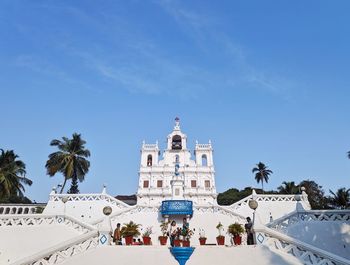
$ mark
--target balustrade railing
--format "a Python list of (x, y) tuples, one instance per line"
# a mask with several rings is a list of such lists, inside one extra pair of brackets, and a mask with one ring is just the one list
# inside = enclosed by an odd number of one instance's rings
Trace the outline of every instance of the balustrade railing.
[(0, 215), (4, 215), (23, 214), (30, 214), (41, 213), (45, 207), (47, 205), (45, 204), (0, 204)]
[[(273, 194), (269, 195), (261, 194), (258, 194), (254, 195), (255, 200), (259, 202), (280, 202), (297, 201), (296, 196), (297, 195), (279, 195)], [(246, 206), (248, 207), (249, 200), (253, 199), (252, 198), (252, 195), (250, 195), (246, 197), (237, 202), (236, 202), (231, 205), (227, 206), (233, 210), (237, 210), (238, 209)]]
[(110, 195), (101, 193), (102, 194), (51, 194), (49, 197), (49, 201), (60, 201), (64, 198), (66, 198), (68, 202), (70, 201), (75, 202), (79, 202), (79, 201), (83, 202), (104, 201), (108, 202), (109, 203), (118, 208), (125, 208), (130, 207), (129, 205), (121, 201), (116, 199)]
[(62, 215), (54, 215), (34, 214), (31, 215), (6, 215), (0, 216), (0, 227), (4, 227), (9, 226), (13, 227), (16, 226), (30, 226), (53, 225), (62, 225), (67, 226), (77, 231), (82, 234), (93, 231), (97, 229), (91, 225), (83, 223), (71, 217)]
[(257, 244), (263, 244), (267, 245), (271, 249), (277, 250), (291, 255), (295, 257), (300, 260), (303, 264), (314, 265), (350, 265), (350, 260), (344, 258), (333, 254), (310, 245), (273, 230), (266, 227), (262, 227), (260, 228), (255, 228)]
[(98, 231), (91, 231), (91, 232), (79, 236), (75, 238), (59, 244), (55, 246), (42, 251), (36, 254), (17, 261), (11, 265), (50, 265), (57, 264), (61, 263), (70, 258), (74, 256), (95, 248), (98, 246)]
[(279, 231), (284, 232), (291, 226), (297, 223), (302, 222), (312, 222), (316, 221), (329, 222), (331, 221), (350, 222), (350, 210), (313, 210), (309, 211), (305, 211), (293, 212), (276, 220), (266, 226), (274, 229)]
[(229, 208), (217, 205), (209, 206), (205, 205), (205, 206), (198, 205), (194, 205), (193, 207), (196, 211), (201, 212), (205, 212), (218, 213), (229, 216), (229, 217), (237, 219), (237, 222), (239, 222), (242, 224), (244, 224), (246, 222), (246, 218), (244, 216), (233, 211)]

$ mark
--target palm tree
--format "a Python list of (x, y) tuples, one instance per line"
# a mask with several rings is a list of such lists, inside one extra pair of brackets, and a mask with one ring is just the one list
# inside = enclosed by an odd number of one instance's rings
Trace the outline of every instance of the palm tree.
[(281, 186), (280, 186), (277, 188), (280, 193), (287, 194), (298, 194), (299, 190), (299, 186), (297, 184), (296, 186), (294, 181), (290, 182), (283, 181)]
[(13, 150), (6, 150), (0, 149), (1, 152), (0, 157), (0, 198), (7, 197), (11, 195), (16, 195), (22, 197), (24, 196), (23, 193), (25, 190), (23, 184), (28, 185), (32, 185), (32, 181), (25, 177), (26, 173), (24, 161), (18, 160), (19, 156), (15, 154)]
[(334, 194), (334, 192), (330, 190), (330, 193), (334, 196), (331, 199), (332, 204), (338, 208), (343, 209), (347, 209), (350, 205), (350, 189), (345, 190), (347, 189), (344, 186), (343, 188), (339, 188)]
[(252, 170), (252, 173), (255, 173), (255, 178), (258, 184), (261, 180), (262, 186), (262, 191), (263, 189), (263, 184), (264, 180), (267, 184), (268, 183), (269, 175), (273, 173), (271, 170), (269, 170), (265, 164), (261, 162), (259, 162), (259, 163), (255, 165), (258, 167), (254, 167)]
[[(77, 183), (77, 179), (81, 182), (83, 181), (85, 176), (89, 172), (90, 162), (84, 158), (90, 157), (90, 151), (85, 148), (86, 141), (81, 139), (81, 134), (74, 133), (72, 139), (68, 139), (67, 137), (62, 137), (62, 141), (55, 139), (51, 141), (50, 146), (56, 146), (60, 150), (49, 155), (49, 158), (46, 163), (47, 174), (50, 176), (54, 176), (58, 172), (62, 173), (64, 177), (64, 182), (61, 189), (60, 193), (62, 193), (64, 189), (67, 180), (72, 178), (72, 183)], [(77, 186), (75, 191), (74, 189), (73, 192), (78, 193)]]

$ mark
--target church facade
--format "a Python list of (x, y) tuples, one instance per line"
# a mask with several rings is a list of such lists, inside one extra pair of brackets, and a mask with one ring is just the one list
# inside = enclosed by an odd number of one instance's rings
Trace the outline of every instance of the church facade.
[(137, 194), (138, 205), (160, 205), (163, 200), (190, 200), (196, 205), (216, 205), (216, 200), (217, 194), (215, 184), (215, 174), (213, 158), (213, 149), (210, 139), (207, 144), (200, 144), (196, 141), (193, 158), (187, 144), (187, 136), (181, 131), (180, 124), (180, 120), (176, 117), (174, 129), (167, 137), (167, 145), (165, 150), (161, 152), (158, 143), (150, 144), (143, 142), (141, 150), (141, 160), (139, 172), (139, 184)]

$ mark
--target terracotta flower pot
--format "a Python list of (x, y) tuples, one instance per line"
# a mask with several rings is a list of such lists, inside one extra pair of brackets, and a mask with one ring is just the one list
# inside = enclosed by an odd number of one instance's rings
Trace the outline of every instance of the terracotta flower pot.
[(242, 237), (238, 235), (237, 237), (237, 235), (233, 237), (234, 244), (237, 245), (241, 245)]
[(125, 239), (125, 244), (127, 245), (131, 245), (133, 241), (133, 236), (126, 236)]
[(143, 241), (144, 245), (151, 245), (151, 238), (149, 237), (143, 237)]
[(159, 240), (161, 245), (166, 245), (167, 243), (167, 236), (159, 236)]
[(174, 239), (174, 246), (176, 247), (180, 247), (181, 245), (181, 240), (177, 239)]
[(201, 237), (203, 238), (199, 238), (200, 245), (205, 245), (206, 243), (207, 238)]
[(190, 247), (190, 241), (188, 240), (183, 240), (182, 242), (182, 246), (185, 247)]
[(223, 236), (220, 236), (216, 237), (216, 238), (218, 246), (219, 245), (224, 245), (225, 243), (225, 237)]

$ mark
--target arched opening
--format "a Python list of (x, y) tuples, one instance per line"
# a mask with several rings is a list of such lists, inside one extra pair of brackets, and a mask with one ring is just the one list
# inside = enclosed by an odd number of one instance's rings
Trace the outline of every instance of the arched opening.
[(207, 157), (204, 153), (204, 155), (202, 155), (202, 166), (207, 166)]
[(179, 155), (175, 155), (175, 163), (179, 163)]
[(172, 139), (172, 150), (181, 150), (182, 148), (182, 141), (181, 136), (177, 135), (174, 135)]
[(23, 208), (19, 208), (17, 213), (20, 214), (22, 214), (23, 210)]
[(148, 155), (147, 160), (147, 166), (152, 166), (152, 155)]

